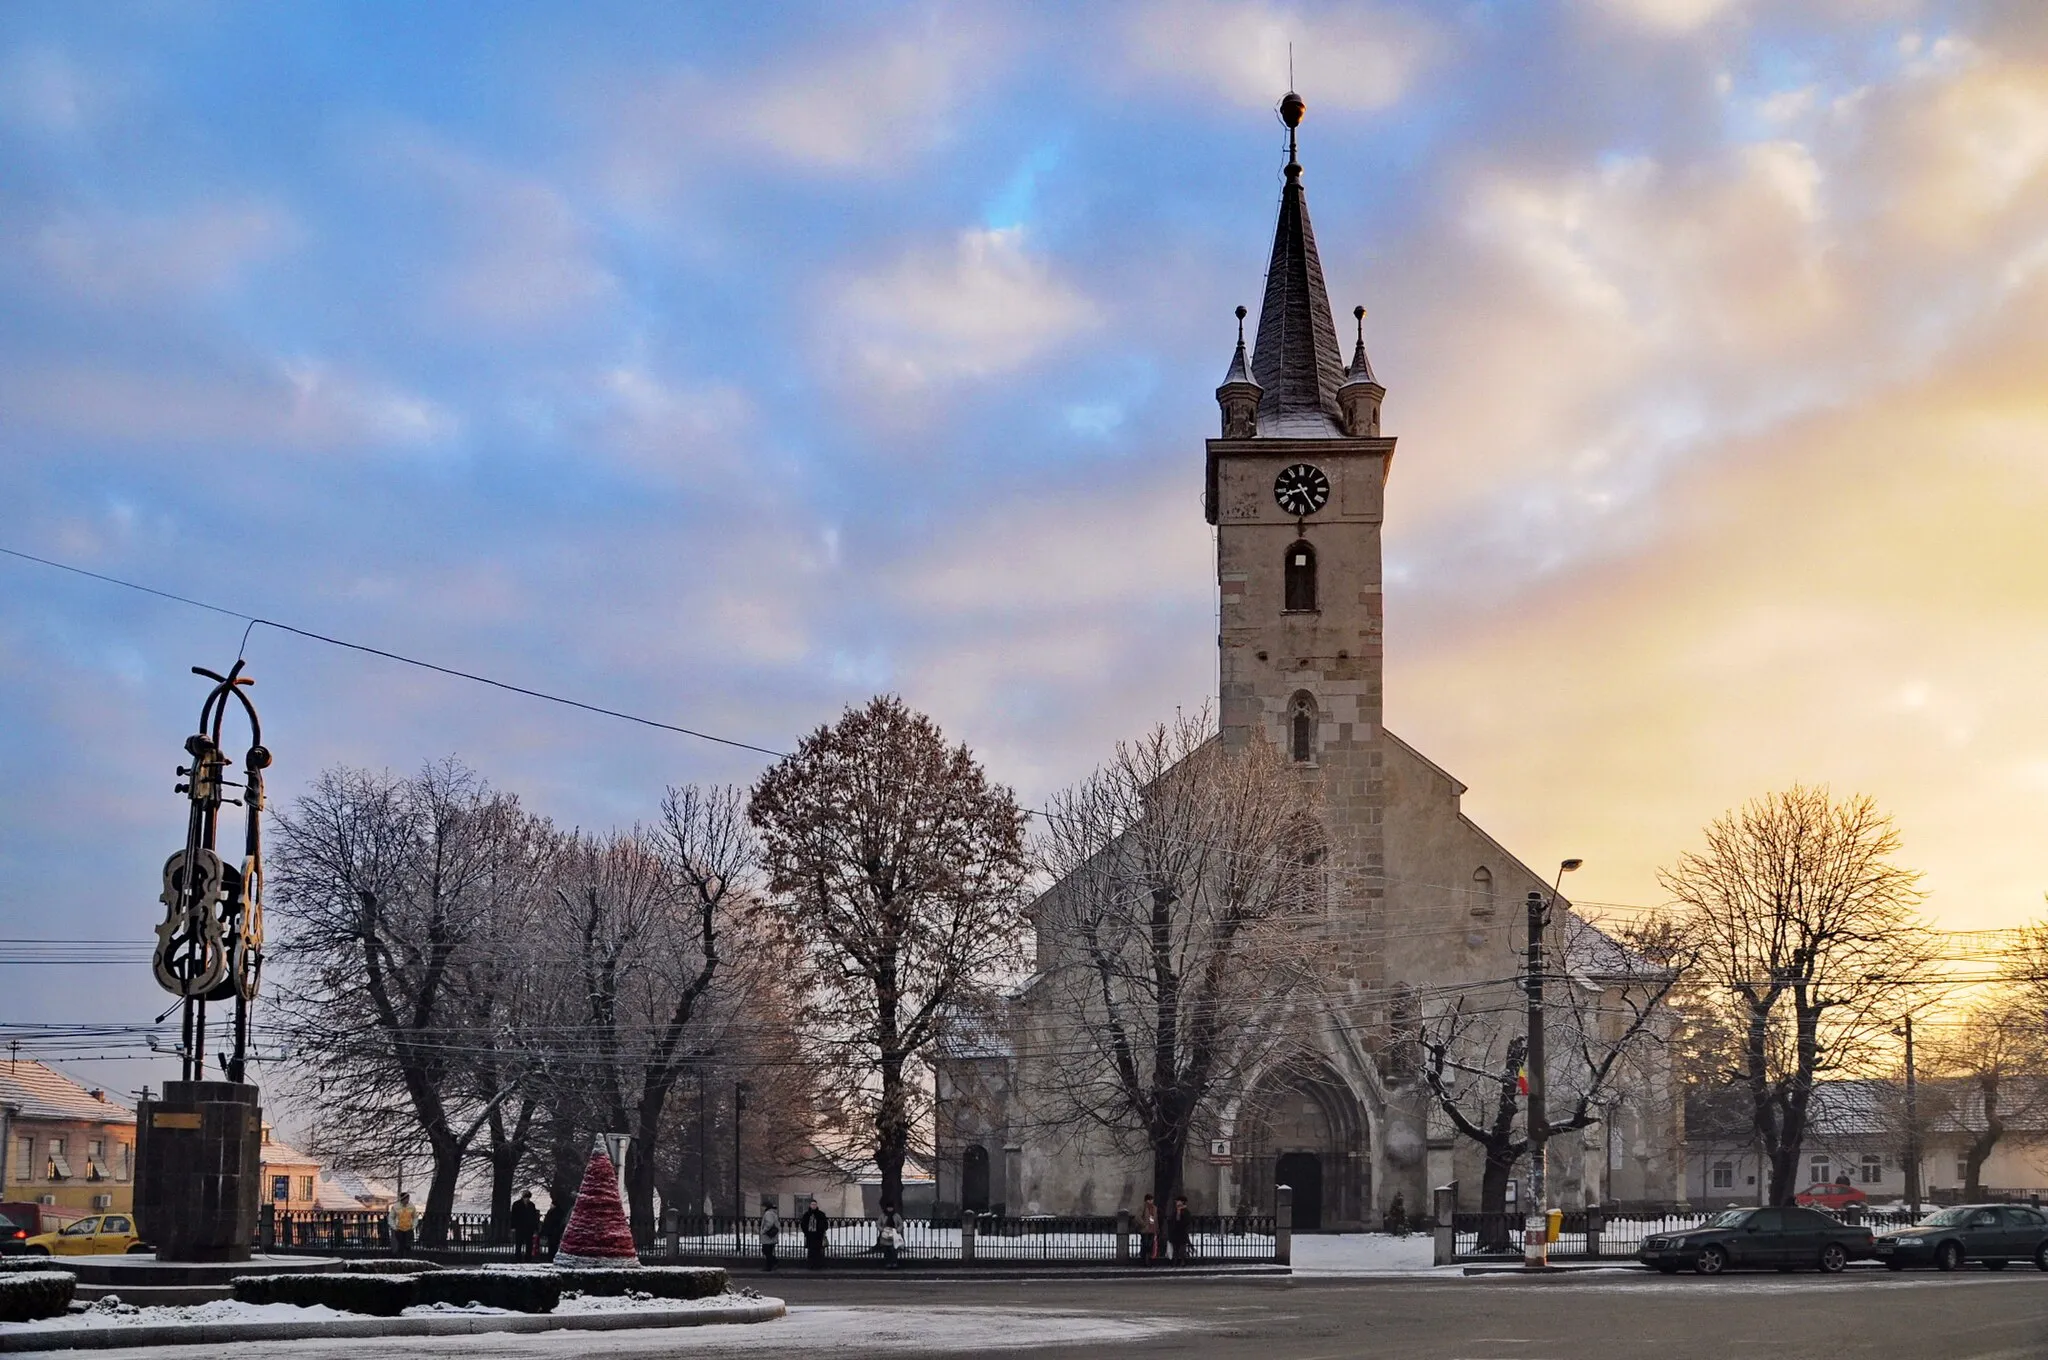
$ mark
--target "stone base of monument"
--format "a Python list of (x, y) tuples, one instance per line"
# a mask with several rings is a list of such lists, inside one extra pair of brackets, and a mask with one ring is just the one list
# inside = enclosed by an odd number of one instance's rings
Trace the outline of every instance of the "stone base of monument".
[(243, 1082), (166, 1082), (162, 1098), (142, 1102), (137, 1112), (137, 1170), (134, 1208), (140, 1234), (164, 1263), (248, 1262), (257, 1228), (263, 1118), (255, 1086)]
[(112, 1295), (134, 1306), (169, 1306), (209, 1302), (233, 1297), (232, 1280), (238, 1276), (285, 1273), (328, 1273), (341, 1270), (343, 1262), (334, 1258), (256, 1255), (239, 1262), (167, 1262), (145, 1253), (123, 1255), (73, 1256), (37, 1260), (32, 1268), (64, 1271), (78, 1277), (73, 1299), (88, 1303)]

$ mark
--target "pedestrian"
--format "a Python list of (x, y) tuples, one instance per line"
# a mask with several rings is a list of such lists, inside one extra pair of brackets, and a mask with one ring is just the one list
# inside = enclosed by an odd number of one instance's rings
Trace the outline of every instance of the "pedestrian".
[(1182, 1194), (1175, 1197), (1169, 1225), (1169, 1233), (1173, 1265), (1186, 1265), (1188, 1261), (1191, 1229), (1191, 1217), (1186, 1196)]
[(519, 1198), (510, 1208), (508, 1220), (515, 1247), (516, 1260), (527, 1261), (535, 1259), (537, 1238), (541, 1224), (541, 1213), (533, 1201), (531, 1191), (522, 1191)]
[(810, 1198), (806, 1211), (800, 1219), (799, 1226), (804, 1238), (808, 1269), (819, 1270), (824, 1267), (826, 1255), (826, 1238), (830, 1223), (814, 1199)]
[(564, 1199), (554, 1197), (541, 1225), (541, 1248), (546, 1259), (552, 1259), (558, 1248), (569, 1215), (569, 1205)]
[(882, 1212), (882, 1218), (878, 1236), (887, 1269), (895, 1270), (900, 1268), (899, 1253), (902, 1231), (902, 1220), (895, 1206), (884, 1204)]
[(1139, 1216), (1141, 1236), (1141, 1261), (1148, 1265), (1157, 1257), (1159, 1244), (1158, 1227), (1158, 1211), (1154, 1195), (1148, 1192), (1144, 1197)]
[(776, 1265), (776, 1247), (779, 1236), (780, 1220), (779, 1211), (773, 1199), (763, 1196), (760, 1223), (760, 1243), (766, 1271), (772, 1273)]
[(1402, 1195), (1397, 1192), (1383, 1216), (1383, 1231), (1397, 1237), (1405, 1237), (1409, 1230), (1408, 1219)]
[(412, 1254), (418, 1213), (412, 1203), (409, 1192), (401, 1191), (396, 1202), (388, 1210), (387, 1223), (390, 1230), (395, 1255), (403, 1257)]

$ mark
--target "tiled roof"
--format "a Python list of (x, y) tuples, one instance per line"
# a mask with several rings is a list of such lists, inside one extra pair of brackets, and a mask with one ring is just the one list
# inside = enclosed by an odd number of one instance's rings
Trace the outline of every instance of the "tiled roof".
[(268, 1139), (261, 1146), (261, 1160), (267, 1166), (318, 1165), (317, 1159), (275, 1139)]
[(133, 1110), (94, 1091), (41, 1062), (30, 1058), (0, 1062), (0, 1104), (22, 1118), (75, 1120), (127, 1124), (136, 1122)]
[(1256, 335), (1251, 375), (1263, 388), (1257, 413), (1258, 433), (1264, 437), (1331, 437), (1340, 433), (1336, 392), (1345, 380), (1345, 370), (1302, 186), (1300, 165), (1289, 162)]

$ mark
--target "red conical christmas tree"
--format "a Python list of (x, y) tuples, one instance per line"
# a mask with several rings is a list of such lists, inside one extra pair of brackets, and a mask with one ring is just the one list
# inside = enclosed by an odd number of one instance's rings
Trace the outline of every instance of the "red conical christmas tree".
[(592, 1151), (565, 1230), (554, 1259), (557, 1264), (589, 1266), (636, 1267), (640, 1264), (627, 1216), (619, 1194), (617, 1170), (603, 1150)]

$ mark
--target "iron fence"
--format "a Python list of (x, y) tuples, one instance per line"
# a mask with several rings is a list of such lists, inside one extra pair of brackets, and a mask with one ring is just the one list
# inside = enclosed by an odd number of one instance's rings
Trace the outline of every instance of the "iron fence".
[[(1142, 1264), (1172, 1260), (1171, 1245), (1164, 1238), (1148, 1244), (1131, 1218), (975, 1215), (963, 1220), (905, 1220), (899, 1227), (897, 1254), (900, 1263), (925, 1265)], [(385, 1215), (371, 1211), (277, 1211), (268, 1215), (269, 1250), (279, 1253), (366, 1257), (392, 1255), (396, 1246)], [(675, 1219), (642, 1253), (643, 1261), (761, 1261), (762, 1254), (759, 1216), (687, 1215)], [(1186, 1257), (1191, 1262), (1272, 1263), (1278, 1258), (1275, 1222), (1270, 1216), (1197, 1216), (1191, 1220)], [(433, 1261), (516, 1260), (518, 1248), (495, 1232), (489, 1215), (450, 1215), (442, 1242), (431, 1245), (416, 1239), (414, 1254)], [(829, 1218), (820, 1246), (827, 1262), (880, 1264), (885, 1259), (878, 1220), (862, 1218)], [(781, 1220), (776, 1248), (778, 1264), (803, 1263), (810, 1252), (797, 1219)]]
[[(1647, 1237), (1696, 1229), (1722, 1210), (1709, 1212), (1649, 1214), (1588, 1211), (1562, 1214), (1557, 1240), (1549, 1244), (1550, 1257), (1620, 1260), (1633, 1258)], [(1461, 1212), (1454, 1216), (1453, 1248), (1458, 1259), (1476, 1261), (1522, 1255), (1525, 1215), (1518, 1211), (1495, 1213)], [(1853, 1226), (1865, 1226), (1879, 1233), (1919, 1221), (1907, 1206), (1851, 1206), (1839, 1211), (1818, 1210)]]

